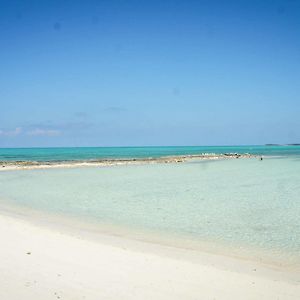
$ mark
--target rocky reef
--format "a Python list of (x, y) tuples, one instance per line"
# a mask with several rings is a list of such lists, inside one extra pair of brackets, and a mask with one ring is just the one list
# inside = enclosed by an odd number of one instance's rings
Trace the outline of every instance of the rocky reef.
[(0, 161), (0, 170), (27, 169), (33, 169), (52, 168), (54, 167), (59, 168), (87, 166), (100, 166), (119, 165), (134, 164), (157, 163), (181, 163), (189, 161), (198, 160), (207, 160), (230, 159), (261, 157), (259, 156), (247, 153), (225, 153), (221, 154), (209, 153), (202, 153), (197, 155), (168, 156), (160, 157), (137, 158), (119, 159), (103, 159), (81, 160), (55, 161)]

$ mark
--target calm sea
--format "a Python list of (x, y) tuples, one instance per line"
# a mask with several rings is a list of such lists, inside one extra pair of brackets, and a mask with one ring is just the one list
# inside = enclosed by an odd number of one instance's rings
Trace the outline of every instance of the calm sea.
[(49, 213), (75, 217), (79, 220), (95, 222), (99, 224), (112, 224), (123, 229), (138, 230), (182, 239), (181, 246), (188, 246), (184, 239), (214, 244), (225, 248), (238, 250), (238, 253), (267, 253), (277, 262), (300, 266), (300, 146), (241, 147), (176, 147), (114, 148), (66, 148), (32, 149), (0, 149), (1, 160), (62, 160), (75, 159), (141, 157), (184, 154), (196, 154), (204, 152), (222, 153), (227, 152), (246, 152), (265, 155), (263, 162), (257, 158), (210, 161), (196, 161), (177, 164), (154, 164), (58, 169), (20, 170), (0, 172), (0, 204), (15, 205)]
[(248, 153), (261, 155), (282, 156), (300, 155), (300, 146), (188, 146), (175, 146), (171, 147), (89, 147), (67, 148), (0, 148), (0, 161), (12, 161), (16, 160), (23, 161), (58, 161), (79, 160), (102, 159), (106, 158), (110, 159), (125, 158), (136, 158), (157, 157), (173, 155), (188, 155), (206, 153), (214, 153), (218, 154), (223, 153)]

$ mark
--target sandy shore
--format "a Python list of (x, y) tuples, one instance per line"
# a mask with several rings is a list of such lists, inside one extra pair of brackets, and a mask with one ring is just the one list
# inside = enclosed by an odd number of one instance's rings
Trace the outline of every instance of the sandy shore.
[(288, 277), (284, 273), (262, 266), (257, 263), (204, 253), (130, 240), (122, 237), (99, 235), (94, 240), (91, 234), (88, 238), (83, 233), (66, 231), (57, 224), (53, 227), (30, 222), (24, 219), (4, 214), (0, 216), (0, 230), (1, 238), (0, 257), (1, 261), (0, 276), (0, 299), (12, 300), (41, 299), (137, 299), (236, 299), (300, 299), (300, 292), (299, 277)]

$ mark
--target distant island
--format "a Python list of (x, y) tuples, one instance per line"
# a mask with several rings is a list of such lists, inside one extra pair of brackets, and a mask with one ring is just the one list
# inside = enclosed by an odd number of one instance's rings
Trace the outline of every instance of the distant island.
[(294, 143), (292, 144), (265, 144), (265, 146), (300, 146), (300, 143)]

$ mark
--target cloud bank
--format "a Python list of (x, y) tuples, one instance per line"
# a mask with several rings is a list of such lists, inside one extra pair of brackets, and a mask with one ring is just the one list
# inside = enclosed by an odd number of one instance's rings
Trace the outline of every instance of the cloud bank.
[(11, 137), (20, 135), (22, 132), (22, 128), (20, 127), (16, 127), (16, 128), (11, 130), (9, 129), (10, 130), (4, 129), (0, 129), (0, 136), (4, 136)]
[(32, 130), (26, 132), (27, 135), (32, 136), (49, 136), (47, 137), (54, 136), (59, 136), (61, 133), (61, 131), (52, 129), (46, 129), (36, 128)]
[(61, 134), (61, 132), (60, 130), (52, 129), (32, 128), (34, 129), (25, 129), (21, 127), (17, 127), (14, 129), (0, 129), (0, 136), (5, 137), (14, 137), (22, 135), (35, 136), (45, 136), (49, 137), (53, 136), (57, 136)]

